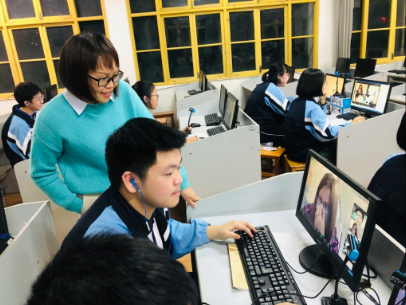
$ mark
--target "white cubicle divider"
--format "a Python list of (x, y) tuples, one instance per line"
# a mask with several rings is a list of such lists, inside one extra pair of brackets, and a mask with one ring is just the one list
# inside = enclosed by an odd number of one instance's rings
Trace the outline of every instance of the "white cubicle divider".
[(5, 209), (6, 216), (10, 233), (14, 237), (5, 250), (0, 256), (0, 304), (21, 305), (25, 303), (29, 295), (31, 286), (35, 279), (55, 255), (59, 248), (50, 208), (49, 202), (36, 202), (17, 205)]
[(353, 179), (365, 187), (367, 187), (375, 173), (382, 165), (388, 156), (395, 153), (399, 153), (403, 152), (397, 144), (396, 137), (399, 126), (403, 115), (406, 111), (398, 110), (367, 120), (361, 123), (348, 126), (340, 130), (338, 135), (337, 152), (337, 167), (343, 171)]
[(38, 201), (49, 200), (51, 205), (52, 213), (59, 242), (61, 244), (63, 240), (69, 232), (79, 219), (80, 215), (74, 212), (68, 211), (52, 202), (46, 194), (36, 185), (32, 179), (29, 174), (29, 160), (24, 160), (24, 161), (17, 163), (14, 168), (21, 195), (23, 202), (33, 202)]

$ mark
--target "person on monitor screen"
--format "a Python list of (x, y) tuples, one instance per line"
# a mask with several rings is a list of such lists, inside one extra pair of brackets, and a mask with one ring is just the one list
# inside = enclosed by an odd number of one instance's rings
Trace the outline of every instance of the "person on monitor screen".
[(326, 173), (322, 178), (318, 186), (314, 202), (306, 204), (302, 209), (303, 213), (314, 226), (321, 235), (325, 238), (331, 249), (338, 253), (339, 249), (339, 233), (337, 227), (337, 221), (340, 217), (339, 198), (339, 187), (337, 178), (331, 173)]
[[(403, 152), (389, 156), (380, 169), (376, 173), (369, 184), (368, 189), (377, 196), (382, 199), (382, 204), (377, 206), (378, 210), (376, 223), (383, 229), (400, 243), (404, 247), (406, 247), (406, 187), (406, 154)], [(406, 149), (406, 113), (404, 113), (396, 137), (399, 146), (404, 152)]]
[(284, 133), (283, 125), (287, 110), (289, 109), (290, 102), (293, 98), (286, 98), (281, 88), (286, 86), (290, 76), (288, 70), (288, 65), (281, 63), (275, 63), (270, 66), (269, 71), (262, 76), (263, 83), (258, 85), (253, 91), (248, 99), (244, 112), (253, 119), (256, 123), (260, 125), (260, 143), (273, 142), (273, 146), (285, 146)]
[(311, 68), (304, 71), (301, 75), (298, 84), (296, 92), (298, 96), (291, 104), (286, 116), (284, 126), (285, 133), (286, 153), (290, 160), (301, 162), (305, 162), (307, 157), (308, 150), (312, 149), (335, 164), (336, 154), (336, 141), (334, 141), (338, 136), (338, 131), (344, 127), (365, 120), (362, 116), (355, 118), (352, 123), (348, 122), (335, 126), (330, 125), (327, 115), (327, 109), (325, 104), (326, 90), (325, 74), (321, 70)]
[[(159, 101), (159, 95), (156, 88), (154, 84), (150, 82), (141, 80), (142, 81), (137, 81), (132, 87), (137, 94), (141, 100), (150, 111), (153, 110), (157, 109)], [(197, 135), (193, 135), (193, 136), (188, 137), (186, 143), (190, 143), (198, 140), (198, 136)], [(192, 127), (187, 126), (179, 130), (185, 133), (187, 130), (192, 131)]]
[(355, 223), (353, 223), (353, 224), (350, 231), (352, 235), (353, 235), (358, 238), (357, 228), (357, 224)]
[(14, 93), (14, 97), (19, 105), (13, 105), (11, 114), (8, 118), (3, 126), (2, 133), (2, 140), (5, 153), (9, 161), (12, 166), (19, 162), (30, 158), (31, 152), (31, 142), (32, 132), (38, 111), (41, 111), (43, 106), (44, 100), (40, 87), (33, 83), (29, 82), (22, 82), (16, 86)]

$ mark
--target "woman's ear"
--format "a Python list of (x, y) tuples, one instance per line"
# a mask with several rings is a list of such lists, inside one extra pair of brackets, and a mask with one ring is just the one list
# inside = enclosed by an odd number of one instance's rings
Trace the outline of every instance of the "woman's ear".
[(150, 102), (148, 101), (148, 97), (146, 96), (144, 96), (143, 99), (145, 103), (146, 103)]

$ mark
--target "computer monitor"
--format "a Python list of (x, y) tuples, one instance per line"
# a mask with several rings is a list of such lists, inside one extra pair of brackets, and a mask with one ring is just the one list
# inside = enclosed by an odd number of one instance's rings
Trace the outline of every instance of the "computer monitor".
[(358, 243), (359, 256), (356, 261), (348, 261), (342, 272), (341, 276), (352, 291), (356, 291), (359, 286), (375, 226), (375, 208), (380, 199), (356, 182), (311, 149), (308, 154), (305, 171), (303, 177), (296, 213), (297, 217), (316, 243), (303, 249), (298, 257), (302, 266), (310, 272), (317, 275), (330, 278), (338, 275), (338, 270), (342, 267), (347, 251), (347, 237), (354, 236)]
[(389, 83), (369, 80), (360, 79), (356, 79), (354, 82), (353, 89), (351, 97), (351, 108), (359, 111), (363, 113), (368, 116), (384, 114), (386, 111), (391, 91), (391, 87)]
[(287, 69), (288, 72), (290, 76), (288, 82), (286, 83), (290, 83), (294, 81), (295, 67), (291, 66), (290, 65)]
[(222, 117), (224, 117), (226, 107), (227, 97), (227, 90), (226, 88), (222, 83), (220, 91), (219, 104), (219, 111)]
[(43, 89), (42, 90), (44, 97), (44, 103), (46, 103), (48, 102), (57, 95), (58, 95), (58, 88), (56, 84), (46, 87)]
[(208, 86), (207, 82), (207, 78), (204, 72), (201, 69), (199, 79), (199, 87), (201, 91), (202, 92), (208, 91), (206, 90), (208, 89), (207, 86)]
[[(4, 207), (3, 196), (4, 195), (0, 194), (0, 235), (3, 234), (7, 234), (9, 233), (7, 223)], [(0, 239), (0, 254), (5, 250), (8, 244), (8, 239), (10, 238), (3, 238), (5, 239)]]
[(358, 58), (355, 71), (354, 74), (354, 79), (355, 77), (359, 78), (363, 78), (374, 74), (375, 69), (376, 65), (376, 59), (366, 59)]
[(344, 78), (331, 74), (326, 74), (326, 80), (327, 84), (326, 86), (327, 98), (330, 98), (330, 96), (335, 95), (341, 95), (344, 85)]
[[(388, 305), (406, 305), (406, 291), (396, 286), (394, 286)], [(401, 265), (401, 266), (399, 269), (400, 272), (405, 273), (406, 271), (406, 254)], [(398, 270), (393, 270), (393, 272), (397, 271)]]
[(350, 58), (345, 58), (339, 57), (338, 59), (337, 57), (336, 67), (336, 71), (334, 72), (344, 73), (348, 73), (350, 72), (350, 68), (351, 60)]
[(225, 126), (228, 130), (232, 129), (236, 127), (236, 122), (238, 111), (238, 101), (235, 96), (230, 93), (227, 93), (227, 98), (225, 112), (223, 118), (223, 122)]

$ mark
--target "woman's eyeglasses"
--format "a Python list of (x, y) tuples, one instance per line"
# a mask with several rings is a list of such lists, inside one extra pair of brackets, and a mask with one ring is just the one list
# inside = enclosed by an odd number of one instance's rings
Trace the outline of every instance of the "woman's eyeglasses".
[(158, 100), (159, 98), (159, 94), (154, 94), (156, 95), (152, 94), (149, 96), (156, 96), (157, 98)]
[(119, 72), (115, 75), (112, 77), (107, 77), (98, 79), (93, 77), (89, 75), (87, 76), (96, 81), (97, 81), (99, 87), (105, 87), (112, 81), (114, 82), (112, 83), (117, 83), (121, 80), (123, 76), (123, 73), (120, 69)]

